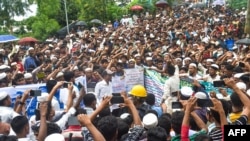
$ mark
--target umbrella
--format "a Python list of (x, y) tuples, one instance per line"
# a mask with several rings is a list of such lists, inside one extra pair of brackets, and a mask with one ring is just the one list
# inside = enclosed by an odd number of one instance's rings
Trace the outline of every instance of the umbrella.
[[(57, 31), (56, 36), (59, 37), (64, 37), (68, 34), (67, 31), (67, 26), (64, 27)], [(69, 31), (71, 31), (73, 29), (77, 30), (75, 29), (76, 27), (76, 23), (78, 22), (74, 22), (68, 25)]]
[(135, 11), (143, 10), (143, 7), (139, 5), (135, 5), (131, 7), (130, 10)]
[(168, 5), (168, 3), (164, 0), (161, 0), (157, 1), (155, 5), (158, 7), (164, 7)]
[(101, 23), (103, 22), (98, 19), (94, 19), (89, 22), (92, 23), (103, 24)]
[(25, 37), (21, 39), (18, 41), (18, 44), (23, 44), (33, 42), (38, 42), (38, 40), (32, 37)]
[(87, 23), (83, 21), (79, 21), (74, 25), (79, 26), (87, 26)]
[(245, 39), (241, 39), (237, 41), (236, 40), (236, 44), (250, 45), (250, 38), (243, 38)]
[(0, 43), (4, 43), (20, 40), (18, 38), (12, 35), (0, 35)]

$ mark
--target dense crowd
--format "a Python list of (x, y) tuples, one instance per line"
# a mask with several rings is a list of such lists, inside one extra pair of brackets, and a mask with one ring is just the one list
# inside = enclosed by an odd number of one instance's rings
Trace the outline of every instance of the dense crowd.
[[(95, 25), (90, 29), (79, 27), (65, 37), (52, 37), (41, 43), (35, 42), (19, 45), (12, 43), (3, 44), (0, 51), (0, 141), (53, 141), (62, 141), (67, 140), (78, 141), (135, 141), (139, 140), (156, 141), (219, 141), (223, 140), (224, 125), (232, 124), (241, 125), (248, 124), (250, 115), (250, 46), (244, 45), (236, 45), (235, 41), (250, 36), (243, 32), (246, 18), (246, 10), (233, 10), (220, 6), (205, 8), (191, 8), (187, 6), (179, 6), (173, 9), (161, 9), (154, 16), (147, 13), (131, 16), (125, 15), (121, 20), (99, 26)], [(112, 93), (112, 76), (124, 76), (124, 69), (134, 69), (132, 68), (153, 70), (168, 78), (165, 83), (160, 106), (155, 105), (155, 95), (148, 93), (145, 87), (141, 85), (136, 85), (128, 92)], [(21, 94), (17, 96), (13, 106), (9, 93), (3, 90), (7, 87), (11, 87), (14, 91), (15, 87), (32, 84), (46, 84), (46, 91), (37, 97), (37, 108), (32, 116), (28, 117), (26, 111), (26, 100), (32, 97), (31, 93), (37, 91), (28, 89)], [(200, 81), (210, 82), (217, 85), (218, 91), (207, 92)], [(180, 88), (180, 79), (184, 79), (190, 82), (193, 86)], [(76, 83), (75, 79), (82, 76), (86, 78), (87, 88), (80, 83)], [(57, 94), (59, 89), (65, 89), (66, 93)], [(232, 89), (232, 94), (227, 93), (228, 88)], [(176, 108), (173, 104), (182, 104)]]

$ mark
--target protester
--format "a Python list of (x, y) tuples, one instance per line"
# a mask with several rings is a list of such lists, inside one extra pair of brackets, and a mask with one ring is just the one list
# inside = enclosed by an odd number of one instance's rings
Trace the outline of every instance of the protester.
[[(89, 29), (78, 26), (76, 30), (72, 29), (69, 34), (64, 37), (50, 37), (44, 42), (27, 43), (26, 45), (3, 44), (0, 50), (0, 140), (32, 140), (44, 141), (59, 140), (134, 141), (138, 140), (159, 141), (170, 140), (174, 141), (187, 140), (195, 141), (214, 140), (223, 140), (224, 125), (232, 124), (243, 125), (249, 123), (250, 85), (250, 45), (236, 44), (239, 39), (250, 36), (244, 33), (245, 15), (245, 9), (238, 11), (223, 6), (194, 8), (190, 5), (183, 5), (170, 8), (156, 9), (156, 15), (151, 15), (143, 12), (139, 15), (125, 15), (120, 19), (101, 25), (94, 25)], [(35, 90), (37, 95), (31, 95)]]

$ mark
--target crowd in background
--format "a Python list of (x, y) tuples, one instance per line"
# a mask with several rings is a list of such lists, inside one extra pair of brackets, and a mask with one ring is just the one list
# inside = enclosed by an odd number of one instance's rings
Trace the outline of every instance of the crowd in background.
[[(169, 11), (160, 11), (154, 16), (147, 13), (136, 16), (124, 16), (120, 21), (110, 22), (100, 28), (93, 26), (90, 30), (79, 28), (63, 38), (52, 37), (41, 43), (28, 43), (24, 45), (4, 44), (0, 50), (0, 87), (5, 88), (31, 84), (46, 83), (47, 92), (37, 97), (38, 104), (35, 114), (29, 119), (26, 115), (26, 107), (25, 102), (30, 96), (30, 89), (26, 90), (22, 95), (17, 97), (15, 104), (11, 107), (10, 94), (4, 91), (0, 91), (0, 114), (1, 118), (0, 125), (0, 141), (32, 140), (47, 141), (75, 140), (116, 141), (135, 141), (139, 140), (158, 141), (174, 140), (183, 141), (189, 140), (196, 141), (218, 141), (223, 140), (224, 125), (231, 124), (241, 125), (248, 124), (248, 119), (250, 115), (250, 47), (246, 45), (236, 45), (235, 41), (250, 36), (243, 32), (246, 18), (245, 9), (239, 10), (233, 10), (220, 6), (213, 8), (189, 8), (185, 6), (181, 6)], [(124, 76), (124, 69), (133, 69), (133, 68), (153, 70), (168, 78), (164, 86), (161, 106), (155, 106), (155, 95), (147, 93), (145, 86), (135, 85), (128, 93), (123, 92), (118, 96), (112, 96), (112, 76)], [(199, 81), (213, 82), (217, 81), (224, 82), (223, 86), (219, 87), (219, 92), (212, 91), (207, 93)], [(80, 84), (75, 84), (75, 77), (86, 76), (87, 87), (93, 85), (94, 90), (89, 92)], [(179, 88), (180, 78), (191, 80), (193, 88)], [(210, 99), (213, 105), (208, 107), (199, 107), (197, 102), (201, 99), (205, 100)], [(109, 108), (118, 104), (112, 104), (112, 97), (123, 97), (118, 109)], [(58, 89), (67, 89), (67, 93), (60, 94), (60, 99), (54, 98)], [(177, 110), (172, 107), (174, 102), (182, 103), (182, 108)], [(234, 92), (228, 95), (226, 88), (231, 88)], [(63, 104), (63, 111), (59, 106)]]

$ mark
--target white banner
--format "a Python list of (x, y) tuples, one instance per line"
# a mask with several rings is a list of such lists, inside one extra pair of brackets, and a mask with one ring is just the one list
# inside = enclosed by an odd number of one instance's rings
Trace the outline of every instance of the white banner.
[(125, 76), (113, 76), (112, 79), (112, 92), (115, 93), (121, 93), (122, 91), (126, 91)]
[(134, 85), (138, 85), (139, 84), (144, 86), (144, 69), (124, 69), (125, 81), (126, 87), (126, 91), (129, 92), (132, 88)]

